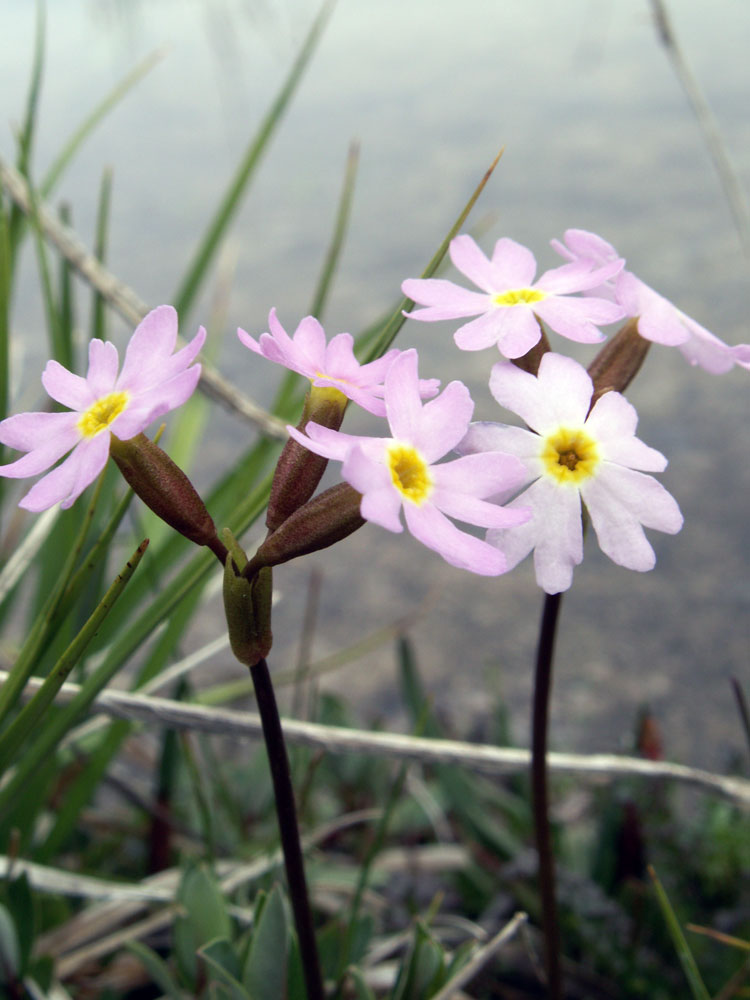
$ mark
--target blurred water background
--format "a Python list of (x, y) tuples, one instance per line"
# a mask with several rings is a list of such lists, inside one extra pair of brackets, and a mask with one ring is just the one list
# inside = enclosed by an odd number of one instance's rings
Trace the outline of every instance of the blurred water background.
[[(361, 142), (361, 159), (347, 249), (324, 320), (328, 332), (357, 332), (396, 304), (402, 279), (418, 276), (501, 145), (506, 153), (472, 217), (486, 251), (504, 234), (532, 247), (542, 269), (560, 263), (547, 244), (569, 227), (593, 229), (617, 246), (630, 268), (727, 342), (748, 342), (749, 268), (706, 145), (659, 39), (647, 0), (568, 0), (564, 5), (507, 0), (340, 0), (305, 79), (241, 209), (225, 255), (235, 270), (219, 367), (259, 401), (269, 405), (278, 374), (239, 346), (233, 330), (263, 331), (271, 305), (291, 332), (309, 307), (330, 232), (349, 142)], [(662, 480), (678, 499), (687, 523), (678, 537), (650, 536), (659, 557), (655, 572), (640, 576), (615, 567), (590, 542), (563, 607), (551, 720), (553, 745), (559, 749), (608, 751), (629, 748), (637, 709), (648, 704), (661, 724), (667, 756), (697, 765), (722, 767), (744, 745), (729, 678), (749, 682), (748, 373), (739, 371), (717, 378), (689, 368), (677, 351), (655, 347), (629, 395), (640, 412), (639, 434), (671, 460)], [(55, 200), (72, 204), (74, 227), (91, 246), (99, 182), (105, 165), (115, 170), (108, 266), (152, 305), (170, 301), (200, 236), (303, 39), (316, 7), (302, 0), (49, 0), (45, 71), (34, 162), (39, 177), (82, 118), (140, 59), (163, 47), (162, 60), (96, 131), (67, 173)], [(488, 581), (454, 570), (410, 538), (367, 526), (341, 546), (276, 572), (284, 600), (275, 613), (275, 667), (294, 659), (311, 565), (324, 574), (313, 657), (327, 654), (429, 602), (410, 630), (428, 686), (440, 710), (467, 733), (501, 694), (507, 700), (516, 739), (525, 744), (534, 649), (541, 598), (528, 561), (507, 577)], [(750, 7), (741, 0), (680, 0), (670, 11), (683, 52), (708, 100), (745, 190), (750, 182), (749, 63)], [(0, 152), (10, 160), (28, 88), (36, 5), (6, 0), (0, 7)], [(460, 353), (451, 344), (452, 324), (411, 324), (402, 329), (398, 345), (419, 347), (422, 375), (462, 379), (471, 387), (479, 419), (504, 419), (486, 388), (495, 352)], [(46, 343), (35, 265), (29, 244), (14, 306), (17, 405), (33, 400)], [(386, 645), (326, 680), (363, 712), (399, 724), (393, 657)], [(247, 440), (244, 425), (216, 409), (195, 480), (207, 484)], [(196, 643), (222, 634), (223, 622), (212, 604), (196, 628)], [(242, 675), (227, 652), (211, 664), (213, 677)], [(192, 315), (186, 335), (207, 318), (208, 294)], [(593, 354), (557, 340), (557, 347), (587, 362)], [(128, 331), (113, 320), (112, 338), (124, 345)], [(347, 428), (373, 426), (351, 413)]]

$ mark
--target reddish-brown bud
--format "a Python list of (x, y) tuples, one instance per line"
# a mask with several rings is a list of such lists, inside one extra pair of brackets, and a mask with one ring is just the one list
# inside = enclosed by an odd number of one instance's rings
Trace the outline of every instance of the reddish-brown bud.
[(128, 440), (120, 440), (113, 433), (110, 437), (110, 454), (128, 484), (150, 509), (168, 525), (196, 544), (208, 546), (224, 564), (226, 556), (226, 549), (217, 536), (215, 526), (201, 498), (183, 471), (152, 441), (141, 433)]
[(638, 333), (638, 318), (632, 318), (626, 322), (618, 332), (602, 348), (589, 366), (588, 371), (594, 385), (594, 391), (591, 402), (592, 407), (603, 394), (609, 391), (624, 392), (641, 367), (651, 343)]
[(266, 538), (248, 564), (244, 574), (249, 577), (261, 567), (278, 565), (302, 555), (325, 548), (346, 537), (365, 523), (360, 513), (361, 495), (346, 483), (339, 483), (314, 498), (299, 508), (275, 531)]
[[(275, 531), (287, 518), (312, 497), (325, 471), (328, 460), (315, 454), (293, 439), (289, 439), (283, 449), (275, 471), (266, 518), (266, 524), (270, 532)], [(297, 426), (302, 432), (310, 420), (337, 431), (342, 423), (348, 399), (338, 390), (313, 386), (306, 398), (302, 417)]]

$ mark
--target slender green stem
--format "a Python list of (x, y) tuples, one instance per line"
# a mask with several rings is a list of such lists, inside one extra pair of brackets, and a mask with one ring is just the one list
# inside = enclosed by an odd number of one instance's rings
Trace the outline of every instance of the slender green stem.
[(272, 777), (277, 815), (289, 890), (298, 938), (307, 992), (308, 1000), (324, 1000), (324, 991), (306, 882), (289, 762), (273, 687), (266, 661), (262, 659), (250, 668), (255, 690)]
[(560, 953), (560, 941), (555, 888), (555, 869), (548, 810), (547, 768), (546, 763), (549, 702), (552, 684), (552, 667), (555, 637), (562, 594), (545, 595), (537, 653), (532, 718), (532, 750), (531, 773), (534, 821), (538, 858), (538, 874), (541, 904), (541, 917), (544, 941), (548, 994), (549, 1000), (561, 1000), (562, 992)]

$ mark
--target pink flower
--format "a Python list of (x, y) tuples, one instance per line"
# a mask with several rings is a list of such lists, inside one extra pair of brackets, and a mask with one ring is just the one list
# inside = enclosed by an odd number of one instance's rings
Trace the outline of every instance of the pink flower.
[[(588, 413), (594, 387), (585, 369), (572, 359), (548, 352), (542, 359), (537, 378), (506, 362), (494, 365), (489, 386), (497, 402), (521, 416), (530, 429), (493, 423), (473, 423), (458, 450), (479, 457), (486, 451), (503, 451), (516, 455), (526, 468), (521, 493), (509, 504), (509, 508), (532, 507), (532, 519), (511, 531), (493, 528), (487, 534), (487, 541), (501, 548), (511, 569), (533, 550), (537, 583), (549, 594), (569, 589), (574, 567), (583, 559), (582, 501), (586, 508), (601, 548), (615, 563), (636, 571), (649, 571), (655, 564), (655, 554), (644, 533), (643, 526), (672, 534), (680, 530), (683, 520), (674, 498), (653, 478), (642, 471), (662, 471), (667, 465), (665, 457), (636, 438), (637, 413), (621, 393), (607, 391)], [(505, 500), (511, 495), (507, 493), (496, 499)]]
[(451, 564), (483, 575), (498, 575), (506, 570), (506, 559), (498, 549), (456, 527), (451, 518), (482, 527), (507, 528), (523, 523), (528, 517), (526, 510), (507, 510), (486, 501), (486, 497), (518, 485), (524, 472), (520, 462), (511, 456), (492, 452), (434, 464), (456, 446), (468, 429), (474, 406), (466, 386), (456, 380), (450, 383), (437, 398), (423, 405), (420, 398), (416, 350), (402, 352), (389, 368), (385, 381), (385, 406), (392, 437), (374, 438), (349, 435), (308, 422), (305, 435), (289, 426), (289, 434), (316, 454), (343, 462), (342, 477), (362, 495), (361, 516), (393, 532), (402, 532), (401, 511), (411, 533)]
[[(242, 329), (238, 329), (238, 337), (245, 346), (266, 358), (310, 379), (314, 386), (336, 389), (366, 410), (377, 416), (385, 416), (385, 405), (383, 401), (383, 382), (390, 365), (401, 352), (395, 348), (372, 362), (361, 365), (354, 355), (352, 336), (348, 333), (336, 334), (327, 345), (323, 326), (311, 315), (301, 320), (291, 339), (278, 320), (275, 309), (271, 309), (269, 316), (270, 333), (262, 333), (258, 342)], [(428, 380), (420, 382), (420, 393), (424, 398), (435, 395), (439, 386), (439, 380)]]
[(15, 415), (0, 422), (0, 443), (28, 453), (12, 463), (0, 467), (0, 474), (14, 479), (32, 476), (51, 468), (65, 453), (72, 452), (63, 462), (37, 482), (18, 505), (36, 513), (59, 503), (67, 509), (104, 468), (109, 454), (110, 433), (125, 441), (140, 433), (156, 418), (184, 403), (194, 391), (200, 375), (200, 365), (192, 364), (206, 337), (202, 326), (191, 342), (174, 354), (177, 335), (177, 312), (170, 306), (164, 305), (152, 310), (137, 327), (128, 345), (122, 370), (118, 376), (118, 353), (114, 344), (96, 339), (90, 340), (88, 373), (85, 378), (75, 375), (53, 360), (48, 361), (42, 376), (42, 384), (51, 398), (70, 409), (66, 412), (34, 412)]
[(538, 320), (543, 320), (554, 331), (574, 341), (594, 343), (605, 339), (596, 325), (613, 322), (623, 317), (623, 310), (613, 302), (595, 298), (571, 298), (571, 294), (600, 285), (620, 271), (623, 262), (615, 261), (596, 267), (587, 262), (572, 263), (546, 272), (535, 282), (536, 262), (530, 250), (508, 238), (497, 240), (491, 261), (485, 256), (470, 235), (460, 235), (450, 242), (450, 255), (455, 267), (483, 290), (479, 292), (468, 290), (443, 279), (408, 279), (401, 284), (404, 294), (426, 308), (405, 314), (418, 320), (433, 321), (478, 316), (459, 328), (454, 335), (455, 344), (463, 350), (480, 350), (495, 344), (506, 358), (516, 358), (525, 355), (541, 338), (541, 330)]
[[(638, 332), (646, 339), (667, 346), (677, 346), (691, 365), (698, 366), (712, 374), (724, 374), (736, 364), (750, 370), (750, 344), (730, 346), (719, 339), (630, 272), (624, 270), (602, 286), (591, 290), (593, 294), (610, 298), (622, 306), (627, 317), (638, 317)], [(617, 251), (607, 242), (595, 234), (582, 230), (570, 229), (564, 233), (564, 243), (557, 240), (551, 241), (553, 248), (570, 262), (585, 262), (594, 268), (618, 258)]]

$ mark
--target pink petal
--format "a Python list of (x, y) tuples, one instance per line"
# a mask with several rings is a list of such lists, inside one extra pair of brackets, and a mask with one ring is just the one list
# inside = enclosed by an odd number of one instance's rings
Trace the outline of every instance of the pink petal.
[(495, 283), (495, 292), (528, 287), (533, 283), (537, 267), (535, 257), (529, 249), (509, 238), (501, 238), (496, 242), (491, 262)]
[[(493, 307), (481, 316), (459, 327), (454, 334), (454, 341), (459, 349), (469, 351), (483, 350), (497, 343), (505, 331), (508, 320), (508, 311)], [(537, 340), (542, 335), (539, 330)]]
[(522, 507), (514, 509), (461, 493), (440, 489), (434, 489), (429, 501), (438, 509), (450, 517), (468, 524), (486, 528), (505, 529), (524, 523), (530, 519), (530, 509)]
[(636, 437), (637, 415), (635, 408), (620, 394), (615, 392), (608, 392), (597, 401), (586, 421), (586, 429), (598, 440), (602, 456), (607, 461), (643, 471), (663, 471), (667, 464), (666, 458), (658, 451), (646, 445)]
[(552, 594), (566, 590), (571, 586), (574, 567), (583, 560), (582, 524), (579, 491), (560, 487), (546, 479), (539, 479), (508, 506), (512, 509), (522, 506), (532, 508), (532, 517), (528, 522), (508, 530), (490, 529), (487, 534), (488, 542), (499, 547), (505, 553), (510, 570), (516, 565), (533, 549), (537, 583), (547, 593)]
[(664, 487), (652, 477), (616, 465), (606, 465), (597, 476), (582, 484), (581, 493), (590, 515), (601, 548), (615, 563), (637, 571), (649, 571), (655, 563), (655, 555), (643, 532), (642, 525), (672, 534), (678, 532), (682, 526), (683, 519), (677, 503)]
[(355, 447), (349, 454), (342, 468), (342, 476), (357, 492), (362, 493), (361, 514), (366, 520), (371, 521), (392, 532), (400, 533), (404, 530), (401, 521), (402, 497), (394, 487), (389, 471), (384, 464), (373, 461), (362, 449)]
[(118, 352), (114, 344), (94, 338), (89, 343), (89, 362), (86, 380), (93, 401), (112, 392), (115, 386), (119, 364)]
[(526, 471), (522, 463), (512, 455), (493, 450), (488, 451), (483, 449), (481, 454), (466, 454), (461, 458), (438, 465), (432, 468), (435, 485), (442, 491), (485, 499), (513, 489), (517, 489), (525, 479)]
[(551, 297), (534, 305), (537, 315), (549, 325), (552, 330), (576, 342), (585, 343), (599, 343), (606, 338), (595, 324), (613, 322), (624, 317), (624, 312), (620, 306), (602, 299), (588, 298)]
[(346, 379), (362, 385), (362, 373), (367, 373), (367, 366), (361, 366), (354, 355), (353, 346), (353, 337), (348, 333), (341, 333), (334, 336), (328, 344), (325, 350), (325, 366), (323, 370), (327, 374)]
[(423, 455), (426, 461), (431, 464), (455, 448), (465, 434), (473, 414), (474, 406), (469, 391), (463, 383), (455, 381), (449, 384), (438, 397), (424, 404), (420, 411), (415, 414), (412, 424), (410, 440)]
[(582, 426), (585, 421), (593, 389), (590, 378), (584, 369), (572, 359), (549, 352), (543, 357), (537, 378), (509, 363), (501, 363), (493, 367), (490, 379), (490, 390), (498, 402), (520, 416), (530, 428), (541, 434), (560, 425)]
[(503, 329), (497, 343), (499, 351), (507, 358), (516, 358), (521, 357), (529, 351), (541, 338), (541, 328), (531, 306), (515, 306), (506, 308), (500, 307), (498, 311), (506, 314), (507, 318), (503, 325)]
[(710, 374), (722, 374), (730, 370), (735, 363), (747, 369), (750, 365), (750, 345), (742, 344), (734, 346), (729, 346), (689, 317), (683, 316), (683, 321), (689, 333), (689, 340), (679, 346), (679, 350), (690, 364), (701, 367)]
[(160, 416), (184, 404), (194, 392), (200, 377), (201, 365), (195, 365), (170, 379), (134, 396), (126, 408), (110, 425), (111, 432), (121, 439), (126, 440), (141, 432)]
[(130, 389), (136, 386), (150, 386), (159, 380), (164, 362), (172, 354), (177, 340), (178, 320), (176, 311), (172, 306), (162, 305), (150, 311), (136, 328), (129, 342), (117, 388)]
[(294, 355), (301, 367), (310, 372), (325, 371), (326, 363), (326, 335), (319, 321), (312, 316), (307, 316), (301, 320), (293, 336)]
[(501, 552), (480, 539), (461, 531), (447, 518), (431, 504), (427, 503), (417, 507), (412, 504), (407, 504), (404, 509), (407, 525), (412, 535), (429, 548), (437, 552), (450, 564), (481, 575), (496, 576), (506, 571), (506, 562)]
[(416, 350), (411, 349), (401, 353), (389, 368), (385, 381), (385, 403), (387, 416), (393, 437), (399, 440), (411, 441), (422, 410), (422, 404), (419, 392), (417, 369), (419, 364)]
[(63, 508), (69, 508), (87, 486), (95, 480), (106, 464), (109, 452), (109, 433), (102, 433), (91, 439), (81, 441), (66, 460), (36, 483), (20, 502), (19, 506), (33, 512), (40, 512), (49, 508), (60, 501)]
[(550, 243), (552, 247), (562, 256), (569, 260), (584, 260), (594, 265), (618, 259), (619, 255), (613, 246), (596, 234), (581, 229), (567, 229), (564, 234), (564, 244), (554, 238)]
[(616, 290), (617, 301), (623, 305), (628, 316), (639, 317), (638, 330), (643, 338), (668, 346), (676, 346), (688, 340), (689, 335), (679, 311), (667, 300), (629, 272), (625, 272), (617, 279)]
[(486, 311), (491, 304), (489, 297), (485, 294), (470, 291), (444, 279), (407, 279), (401, 285), (403, 293), (415, 302), (428, 308), (406, 313), (408, 317), (424, 321), (439, 321), (475, 315)]
[(450, 256), (454, 266), (475, 284), (486, 292), (491, 293), (497, 291), (497, 283), (492, 264), (470, 235), (459, 235), (452, 240), (449, 247)]
[(80, 415), (76, 413), (66, 413), (31, 412), (14, 415), (0, 422), (0, 443), (17, 450), (28, 451), (38, 448), (43, 448), (59, 439), (61, 449), (64, 441), (66, 446), (61, 453), (74, 446), (80, 436), (76, 428)]
[(55, 360), (49, 360), (46, 365), (41, 378), (42, 383), (49, 396), (59, 403), (73, 410), (81, 412), (86, 410), (97, 398), (86, 380), (70, 372)]
[(237, 333), (239, 340), (248, 348), (258, 354), (263, 354), (263, 353), (260, 343), (242, 328), (238, 328)]

